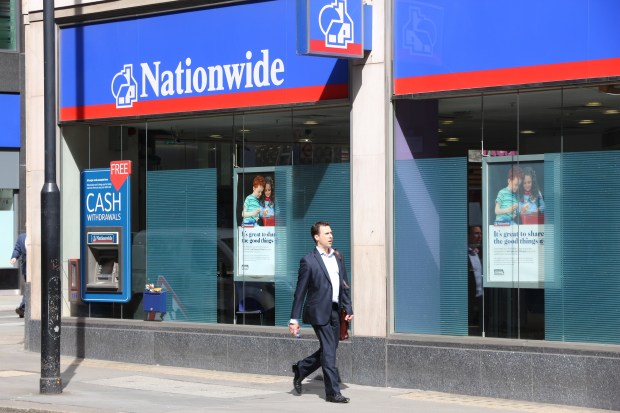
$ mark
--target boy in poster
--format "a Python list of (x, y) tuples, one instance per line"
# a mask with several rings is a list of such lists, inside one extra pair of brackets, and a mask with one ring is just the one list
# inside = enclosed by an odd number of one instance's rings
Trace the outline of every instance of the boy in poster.
[(521, 184), (523, 177), (523, 170), (518, 166), (513, 166), (508, 170), (507, 187), (503, 188), (498, 192), (495, 203), (495, 215), (496, 213), (495, 225), (509, 225), (516, 224), (516, 219), (518, 211), (519, 201), (517, 193)]

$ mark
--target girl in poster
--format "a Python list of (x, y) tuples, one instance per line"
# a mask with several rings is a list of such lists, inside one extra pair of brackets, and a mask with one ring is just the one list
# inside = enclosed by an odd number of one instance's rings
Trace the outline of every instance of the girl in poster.
[(265, 177), (265, 187), (264, 191), (260, 204), (263, 209), (262, 216), (263, 226), (275, 226), (275, 188), (273, 179), (270, 177)]
[(519, 203), (519, 210), (522, 224), (542, 224), (542, 217), (544, 213), (545, 205), (542, 194), (539, 187), (534, 169), (530, 167), (525, 167), (523, 171), (523, 181)]

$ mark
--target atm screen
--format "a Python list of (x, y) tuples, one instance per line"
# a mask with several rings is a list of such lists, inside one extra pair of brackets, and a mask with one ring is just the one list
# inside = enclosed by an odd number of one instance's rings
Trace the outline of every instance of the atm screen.
[(114, 283), (118, 281), (118, 273), (119, 269), (118, 264), (118, 256), (117, 251), (111, 250), (100, 250), (98, 256), (99, 254), (96, 264), (96, 282), (110, 282)]
[(114, 259), (110, 258), (111, 259), (102, 259), (99, 264), (100, 268), (100, 275), (108, 275), (112, 274), (116, 272), (116, 264), (117, 264)]

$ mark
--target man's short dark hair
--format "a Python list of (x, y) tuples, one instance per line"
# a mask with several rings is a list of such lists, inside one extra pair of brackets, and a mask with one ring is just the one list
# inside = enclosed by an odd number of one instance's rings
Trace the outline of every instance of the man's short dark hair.
[(319, 235), (320, 229), (320, 227), (329, 226), (331, 225), (327, 222), (321, 221), (316, 221), (311, 227), (311, 236), (316, 245), (317, 241), (314, 238), (315, 235)]

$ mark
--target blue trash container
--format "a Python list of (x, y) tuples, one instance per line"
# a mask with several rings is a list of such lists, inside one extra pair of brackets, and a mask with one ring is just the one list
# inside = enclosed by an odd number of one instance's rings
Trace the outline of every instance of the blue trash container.
[(160, 316), (160, 321), (163, 320), (165, 314), (167, 310), (167, 292), (163, 291), (161, 292), (144, 292), (143, 297), (143, 306), (144, 310), (147, 314), (147, 320), (154, 321), (158, 312)]

